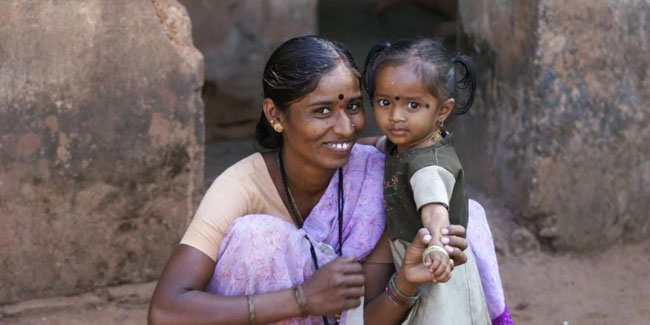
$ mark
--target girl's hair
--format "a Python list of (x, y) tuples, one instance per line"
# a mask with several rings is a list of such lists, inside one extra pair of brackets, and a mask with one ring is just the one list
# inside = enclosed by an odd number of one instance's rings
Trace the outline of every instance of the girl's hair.
[[(270, 98), (278, 109), (284, 111), (294, 102), (299, 100), (316, 88), (322, 76), (335, 69), (339, 64), (343, 64), (355, 74), (360, 79), (360, 73), (350, 53), (339, 43), (330, 41), (317, 36), (303, 36), (291, 39), (285, 42), (272, 53), (265, 67), (263, 74), (263, 98)], [(282, 145), (282, 135), (274, 131), (263, 112), (262, 113), (255, 130), (255, 138), (260, 145), (266, 149), (279, 149)]]
[(426, 38), (408, 40), (401, 40), (393, 44), (383, 41), (374, 45), (367, 56), (362, 81), (364, 91), (372, 101), (374, 93), (375, 77), (382, 68), (388, 66), (396, 66), (408, 64), (414, 66), (414, 72), (420, 77), (423, 84), (436, 99), (440, 102), (452, 97), (456, 101), (454, 113), (458, 115), (466, 113), (470, 108), (474, 98), (476, 83), (476, 78), (468, 57), (459, 54), (452, 58), (440, 42)]

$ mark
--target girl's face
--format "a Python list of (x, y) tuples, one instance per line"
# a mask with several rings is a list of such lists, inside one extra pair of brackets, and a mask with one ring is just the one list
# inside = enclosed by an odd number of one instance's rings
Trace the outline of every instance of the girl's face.
[(410, 148), (426, 146), (432, 144), (428, 141), (439, 131), (439, 121), (444, 121), (453, 108), (454, 100), (449, 99), (441, 103), (427, 90), (411, 65), (388, 66), (381, 68), (376, 75), (375, 82), (375, 90), (373, 98), (373, 106), (378, 127), (397, 147), (399, 152)]
[(277, 118), (283, 126), (283, 149), (287, 155), (297, 155), (302, 161), (324, 169), (334, 169), (342, 167), (348, 160), (353, 145), (365, 125), (365, 115), (363, 109), (359, 80), (345, 65), (341, 64), (337, 68), (322, 76), (315, 90), (290, 105), (288, 109), (283, 112), (276, 110)]

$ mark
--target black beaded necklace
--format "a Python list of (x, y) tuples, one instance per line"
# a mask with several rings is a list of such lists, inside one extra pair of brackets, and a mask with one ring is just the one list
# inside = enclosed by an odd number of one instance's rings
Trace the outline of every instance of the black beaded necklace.
[[(282, 151), (280, 150), (278, 155), (278, 159), (283, 183), (288, 201), (289, 201), (291, 216), (296, 225), (300, 228), (303, 228), (304, 220), (301, 216), (290, 189), (282, 156)], [(338, 234), (339, 244), (336, 252), (340, 257), (342, 254), (342, 230), (343, 222), (344, 198), (343, 173), (342, 168), (338, 168), (338, 200), (337, 204), (338, 212)], [(316, 269), (319, 269), (319, 265), (314, 246), (306, 235), (305, 237), (310, 244), (310, 253)], [(327, 318), (327, 316), (323, 316), (324, 324), (329, 325)], [(338, 321), (334, 323), (338, 325)]]

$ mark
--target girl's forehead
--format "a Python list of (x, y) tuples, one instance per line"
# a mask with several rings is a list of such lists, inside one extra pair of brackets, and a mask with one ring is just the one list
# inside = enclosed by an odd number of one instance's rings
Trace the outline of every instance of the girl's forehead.
[(411, 65), (392, 65), (381, 68), (378, 72), (375, 78), (375, 92), (424, 92), (428, 93), (427, 86), (423, 84), (421, 79)]

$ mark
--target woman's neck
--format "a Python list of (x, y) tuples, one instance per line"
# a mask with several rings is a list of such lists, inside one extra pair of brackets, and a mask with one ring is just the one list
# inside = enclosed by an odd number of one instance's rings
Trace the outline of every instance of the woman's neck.
[(327, 188), (332, 177), (337, 169), (325, 169), (319, 166), (316, 166), (302, 158), (300, 155), (284, 149), (281, 153), (287, 177), (288, 184), (294, 196), (306, 198), (316, 196), (320, 197)]

